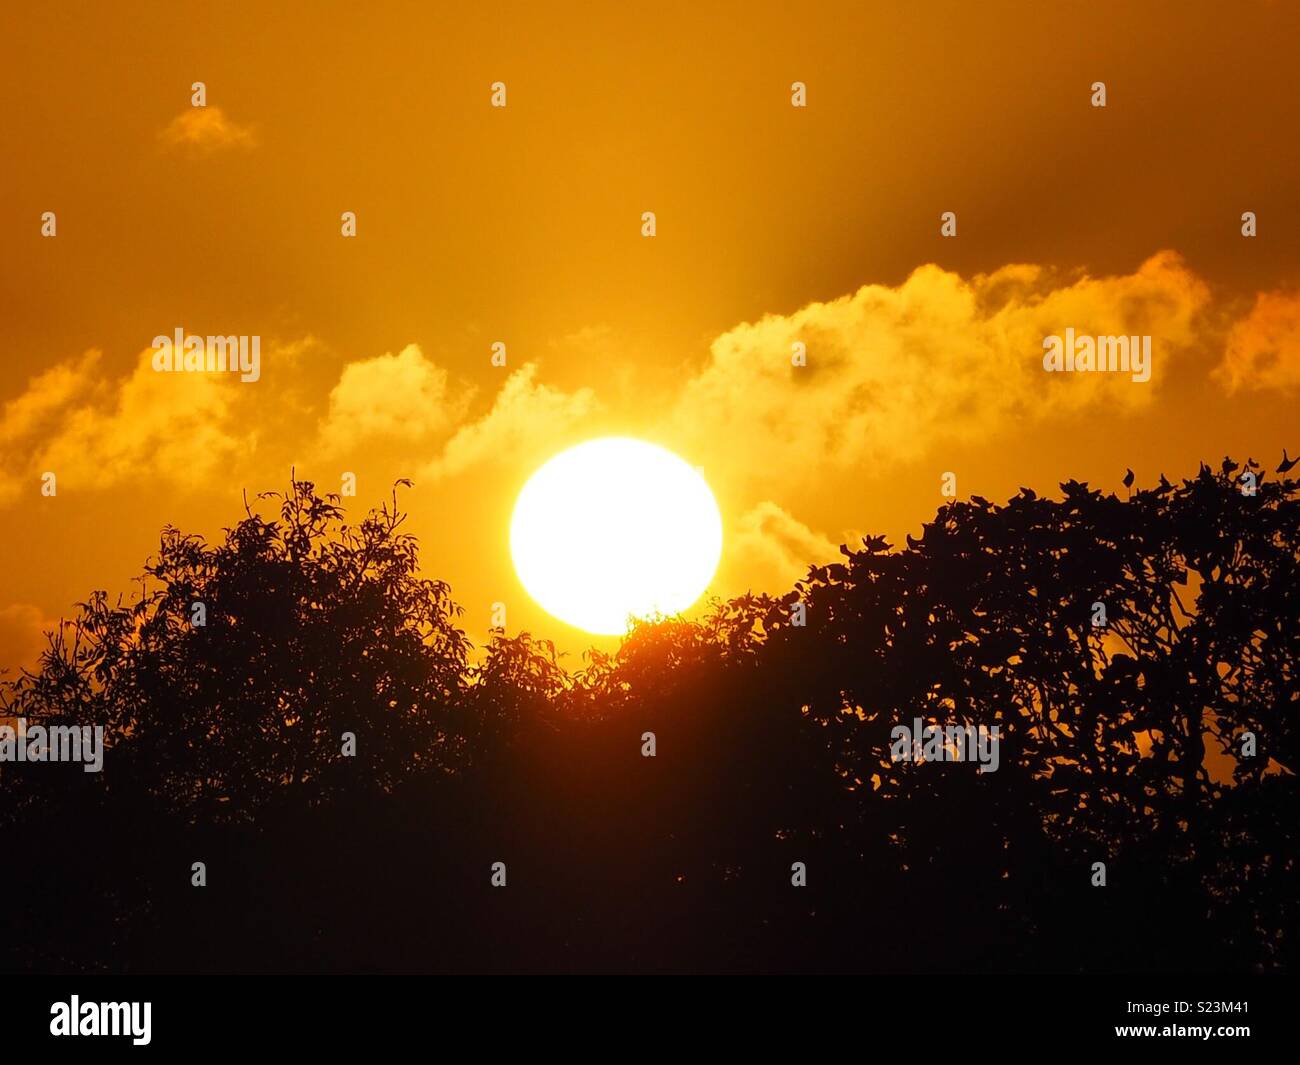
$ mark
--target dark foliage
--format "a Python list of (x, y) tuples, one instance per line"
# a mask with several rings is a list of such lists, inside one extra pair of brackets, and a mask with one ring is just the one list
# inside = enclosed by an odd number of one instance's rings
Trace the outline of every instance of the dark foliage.
[[(168, 529), (132, 603), (95, 596), (52, 639), (37, 671), (0, 684), (0, 716), (106, 726), (110, 743), (100, 775), (64, 765), (0, 766), (0, 840), (8, 863), (0, 964), (5, 970), (581, 970), (1056, 971), (1289, 969), (1295, 949), (1300, 512), (1297, 481), (1263, 479), (1245, 495), (1228, 463), (1120, 501), (1071, 481), (1058, 501), (1023, 491), (1003, 507), (978, 499), (950, 504), (902, 551), (872, 537), (780, 598), (755, 595), (720, 604), (703, 620), (640, 625), (613, 656), (590, 654), (582, 670), (565, 671), (548, 642), (498, 633), (475, 655), (446, 585), (418, 577), (417, 550), (394, 503), (349, 528), (333, 500), (296, 481), (270, 521), (251, 511), (215, 547)], [(913, 721), (1000, 727), (1000, 766), (894, 761), (891, 731)], [(491, 862), (507, 862), (508, 887), (489, 886)], [(206, 863), (208, 887), (190, 887), (191, 862)], [(794, 861), (807, 863), (808, 887), (790, 886)], [(1092, 863), (1106, 863), (1107, 887), (1092, 887)], [(657, 757), (642, 757), (642, 733), (655, 732)], [(1255, 734), (1258, 754), (1240, 758), (1244, 733)], [(1093, 627), (1093, 603), (1105, 603), (1107, 627)], [(341, 756), (345, 732), (356, 734), (356, 757)]]

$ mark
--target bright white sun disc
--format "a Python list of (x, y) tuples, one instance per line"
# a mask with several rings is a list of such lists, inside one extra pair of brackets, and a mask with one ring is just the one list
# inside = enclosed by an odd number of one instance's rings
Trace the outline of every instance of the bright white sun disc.
[(594, 634), (624, 634), (630, 617), (680, 614), (703, 594), (717, 569), (722, 543), (721, 519), (714, 496), (698, 470), (660, 446), (629, 438), (613, 437), (584, 442), (551, 458), (527, 481), (516, 503), (510, 529), (511, 552), (517, 574), (529, 594), (551, 615)]

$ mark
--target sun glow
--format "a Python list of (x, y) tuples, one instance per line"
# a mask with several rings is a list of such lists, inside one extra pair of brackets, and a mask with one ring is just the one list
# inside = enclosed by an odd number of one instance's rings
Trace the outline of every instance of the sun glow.
[(589, 441), (556, 455), (533, 474), (518, 497), (510, 526), (511, 553), (518, 576), (530, 595), (554, 617), (594, 634), (621, 634), (627, 631), (629, 617), (672, 615), (689, 608), (706, 589), (717, 568), (722, 546), (721, 518), (713, 494), (699, 472), (665, 448), (632, 438), (612, 437)]

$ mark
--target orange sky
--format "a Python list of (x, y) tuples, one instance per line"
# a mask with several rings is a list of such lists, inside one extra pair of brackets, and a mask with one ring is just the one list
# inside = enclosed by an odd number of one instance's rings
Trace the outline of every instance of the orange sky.
[[(1300, 6), (1246, 3), (492, 5), (454, 16), (422, 5), (345, 5), (83, 6), (8, 16), (0, 42), (0, 106), (4, 107), (0, 347), (0, 665), (30, 660), (41, 627), (97, 587), (126, 592), (166, 522), (211, 536), (242, 514), (242, 492), (284, 487), (290, 466), (334, 492), (344, 470), (359, 475), (357, 509), (378, 502), (398, 476), (416, 481), (404, 497), (429, 575), (449, 579), (479, 640), (494, 600), (507, 603), (510, 631), (528, 627), (573, 651), (597, 642), (549, 619), (528, 600), (510, 568), (506, 531), (514, 497), (531, 470), (563, 446), (604, 432), (645, 436), (702, 466), (721, 503), (727, 540), (715, 591), (779, 590), (856, 530), (902, 535), (935, 512), (942, 472), (957, 472), (959, 494), (1003, 498), (1023, 483), (1045, 491), (1069, 476), (1114, 489), (1129, 465), (1143, 484), (1228, 453), (1275, 463), (1284, 445), (1300, 448), (1294, 413), (1299, 374)], [(1153, 335), (1152, 382), (1044, 375), (1041, 337), (1062, 330)], [(263, 375), (257, 383), (151, 372), (151, 338), (180, 326), (192, 333), (261, 335)], [(808, 367), (790, 370), (791, 339), (808, 343)], [(955, 210), (959, 235), (942, 239), (938, 216)], [(357, 213), (358, 237), (340, 236), (340, 212)], [(190, 108), (193, 81), (207, 84), (207, 110)], [(807, 83), (808, 107), (790, 106), (791, 82)], [(490, 84), (506, 82), (508, 106), (490, 107)], [(641, 237), (641, 212), (657, 213), (658, 235)], [(58, 474), (58, 497), (39, 494), (45, 470)], [(1092, 82), (1107, 83), (1107, 107), (1090, 106)], [(1245, 210), (1258, 214), (1259, 236), (1240, 235)], [(57, 237), (41, 237), (43, 211), (57, 213)], [(507, 344), (507, 367), (490, 365), (495, 340)]]

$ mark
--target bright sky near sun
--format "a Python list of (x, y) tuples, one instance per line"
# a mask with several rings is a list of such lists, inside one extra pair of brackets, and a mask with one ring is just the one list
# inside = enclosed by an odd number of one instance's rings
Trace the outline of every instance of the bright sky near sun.
[[(366, 15), (310, 3), (249, 12), (143, 4), (134, 18), (111, 7), (48, 8), (8, 20), (0, 45), (0, 92), (9, 165), (0, 206), (0, 356), (0, 665), (31, 660), (42, 628), (97, 588), (125, 594), (167, 522), (213, 538), (242, 514), (243, 493), (284, 487), (291, 467), (331, 492), (356, 473), (355, 512), (380, 502), (400, 477), (427, 574), (450, 581), (473, 638), (485, 639), (493, 602), (508, 604), (510, 632), (524, 627), (576, 653), (595, 641), (544, 612), (522, 586), (510, 553), (511, 517), (524, 482), (550, 458), (587, 439), (625, 435), (662, 445), (702, 472), (722, 514), (722, 557), (708, 594), (782, 589), (856, 532), (911, 532), (939, 506), (942, 473), (956, 472), (959, 494), (1004, 499), (1024, 483), (1046, 493), (1068, 477), (1116, 490), (1127, 466), (1146, 484), (1230, 453), (1274, 464), (1292, 431), (1300, 366), (1299, 101), (1290, 89), (1300, 7), (1250, 0), (1241, 4), (1163, 3), (859, 5), (764, 3), (659, 6), (493, 4), (466, 11), (378, 3)], [(1069, 326), (1086, 333), (1154, 335), (1149, 384), (1044, 375), (1041, 338)], [(194, 333), (262, 337), (259, 381), (152, 372), (148, 346), (179, 327)], [(1258, 214), (1258, 237), (1240, 235), (1242, 211)], [(1109, 87), (1107, 108), (1089, 106), (1095, 80)], [(807, 83), (807, 108), (790, 106), (793, 81)], [(940, 237), (942, 212), (958, 215), (957, 237)], [(508, 86), (508, 107), (489, 106), (494, 81)], [(59, 473), (57, 498), (39, 494), (47, 470)], [(191, 108), (191, 83), (202, 80), (208, 107)], [(790, 366), (793, 342), (807, 344), (807, 367)], [(357, 236), (340, 235), (344, 211), (356, 212)], [(45, 211), (57, 214), (57, 237), (40, 235)], [(656, 212), (656, 236), (641, 236), (645, 211)]]

